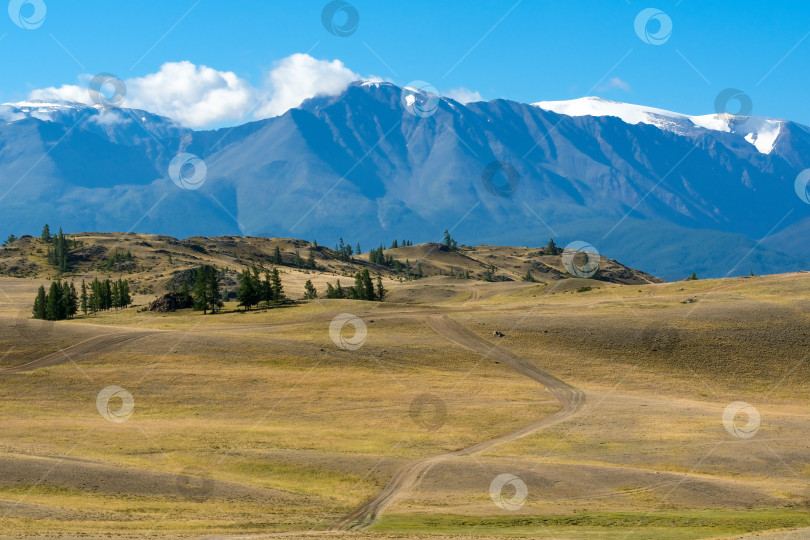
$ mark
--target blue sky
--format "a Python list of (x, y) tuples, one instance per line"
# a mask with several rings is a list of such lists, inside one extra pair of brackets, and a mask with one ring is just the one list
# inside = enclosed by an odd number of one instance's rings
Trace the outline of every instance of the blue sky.
[[(643, 2), (615, 0), (555, 2), (531, 0), (499, 2), (494, 1), (394, 2), (351, 0), (361, 20), (355, 32), (346, 38), (332, 35), (324, 27), (320, 17), (327, 1), (300, 2), (187, 0), (126, 2), (91, 0), (27, 0), (44, 2), (47, 10), (42, 26), (28, 30), (17, 27), (9, 16), (0, 21), (1, 101), (18, 101), (43, 88), (76, 85), (83, 89), (89, 75), (108, 71), (127, 81), (159, 72), (165, 63), (187, 62), (236, 75), (240, 90), (267, 92), (268, 74), (284, 59), (296, 53), (307, 53), (317, 60), (339, 60), (354, 74), (380, 77), (402, 85), (413, 80), (426, 80), (443, 93), (462, 88), (480, 94), (484, 99), (505, 98), (527, 102), (571, 99), (590, 94), (692, 114), (713, 113), (715, 96), (727, 87), (739, 88), (750, 96), (755, 114), (810, 123), (810, 106), (806, 82), (810, 57), (810, 6), (807, 2), (703, 1), (694, 0)], [(635, 33), (634, 20), (641, 9), (656, 7), (673, 21), (670, 38), (660, 46), (646, 43)], [(223, 115), (198, 121), (207, 125), (238, 123), (243, 115), (232, 110)], [(34, 7), (23, 6), (23, 15), (29, 15)], [(147, 84), (140, 84), (137, 91), (148, 93)], [(163, 73), (175, 78), (175, 71)]]

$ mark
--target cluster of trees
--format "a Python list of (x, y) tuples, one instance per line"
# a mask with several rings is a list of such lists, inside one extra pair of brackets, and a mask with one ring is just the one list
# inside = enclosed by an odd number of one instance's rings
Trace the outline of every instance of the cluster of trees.
[(543, 250), (545, 255), (557, 255), (562, 253), (564, 249), (557, 247), (552, 237), (546, 246)]
[[(129, 250), (125, 253), (115, 252), (112, 257), (107, 258), (99, 267), (99, 269), (109, 271), (113, 271), (118, 263), (133, 261), (133, 256)], [(171, 258), (171, 254), (168, 255), (170, 259), (169, 263), (172, 264)]]
[(51, 282), (48, 292), (43, 285), (38, 290), (33, 307), (33, 318), (38, 319), (56, 321), (71, 318), (77, 314), (80, 308), (84, 314), (115, 308), (124, 308), (129, 306), (132, 302), (128, 280), (111, 281), (109, 279), (102, 281), (97, 278), (89, 286), (82, 280), (80, 296), (73, 282), (69, 283), (59, 280)]
[(206, 314), (210, 310), (212, 314), (219, 308), (223, 306), (223, 302), (221, 296), (219, 280), (220, 280), (219, 272), (212, 266), (202, 266), (197, 269), (192, 296), (194, 310), (202, 310)]
[(68, 284), (67, 282), (56, 281), (51, 283), (47, 294), (44, 286), (40, 286), (33, 305), (33, 318), (37, 319), (55, 321), (62, 320), (73, 317), (78, 311), (78, 295), (75, 287), (73, 283)]
[(9, 246), (18, 240), (18, 237), (12, 233), (7, 238), (3, 243), (2, 246), (3, 247)]
[(395, 239), (392, 243), (391, 245), (391, 249), (394, 249), (399, 247), (403, 247), (412, 246), (413, 244), (412, 242), (407, 240), (403, 240), (401, 244), (398, 243), (398, 240)]
[(54, 266), (60, 272), (66, 272), (70, 269), (69, 258), (69, 241), (64, 235), (60, 226), (59, 233), (55, 236), (51, 236), (49, 227), (46, 223), (41, 237), (44, 242), (54, 245), (48, 248), (47, 257), (48, 262)]
[(81, 308), (83, 313), (93, 313), (114, 308), (124, 308), (129, 306), (132, 302), (129, 284), (127, 280), (120, 279), (116, 281), (112, 281), (108, 279), (102, 281), (97, 278), (92, 281), (89, 287), (82, 280), (81, 293)]
[[(302, 259), (300, 252), (296, 250), (291, 266), (299, 268), (317, 269), (317, 265), (315, 261), (313, 249), (310, 249), (308, 256), (306, 260)], [(276, 246), (271, 260), (273, 265), (285, 265), (290, 266), (290, 264), (285, 263), (280, 247)]]
[[(237, 301), (248, 310), (253, 306), (258, 306), (261, 301), (265, 302), (268, 306), (281, 303), (285, 300), (280, 274), (276, 268), (264, 272), (264, 281), (259, 278), (259, 269), (254, 266), (250, 270), (244, 269), (239, 278), (237, 293)], [(306, 282), (311, 286), (311, 281)]]
[(381, 275), (378, 274), (376, 280), (376, 290), (368, 270), (369, 269), (365, 269), (355, 275), (355, 285), (343, 288), (338, 280), (335, 287), (331, 284), (327, 284), (326, 298), (343, 298), (372, 301), (384, 301), (387, 291), (382, 284)]
[(451, 250), (457, 250), (457, 242), (451, 236), (448, 230), (444, 231), (443, 245)]
[(357, 244), (355, 252), (350, 244), (346, 244), (343, 238), (341, 237), (336, 245), (334, 250), (336, 254), (336, 258), (341, 261), (347, 262), (351, 262), (353, 254), (356, 252), (358, 255), (362, 253), (359, 243)]
[(372, 249), (369, 253), (369, 261), (374, 264), (387, 267), (392, 269), (398, 273), (406, 273), (407, 277), (411, 279), (420, 279), (424, 276), (421, 263), (417, 264), (415, 271), (409, 260), (404, 263), (384, 253), (384, 249), (381, 244), (378, 248)]

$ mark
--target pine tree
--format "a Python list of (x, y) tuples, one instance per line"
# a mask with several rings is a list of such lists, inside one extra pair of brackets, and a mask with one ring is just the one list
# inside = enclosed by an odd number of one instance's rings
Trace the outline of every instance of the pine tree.
[(311, 249), (310, 249), (306, 263), (306, 267), (310, 269), (316, 269), (316, 262), (314, 256), (313, 250)]
[(384, 301), (387, 291), (384, 287), (382, 282), (381, 275), (377, 274), (377, 298), (380, 302)]
[(283, 262), (282, 255), (279, 247), (277, 245), (274, 250), (274, 253), (272, 261), (274, 265), (281, 265)]
[(555, 255), (558, 253), (558, 249), (552, 237), (547, 245), (544, 250), (545, 254), (548, 255)]
[(128, 280), (120, 280), (119, 286), (120, 294), (121, 307), (125, 308), (129, 306), (132, 302)]
[(274, 303), (278, 303), (282, 302), (285, 298), (283, 292), (283, 288), (280, 276), (277, 268), (273, 268), (271, 275), (271, 284), (272, 298)]
[(395, 249), (398, 248), (398, 242), (395, 238), (393, 242), (392, 241), (391, 249)]
[(301, 268), (302, 266), (302, 260), (301, 258), (300, 253), (297, 249), (295, 252), (294, 260), (294, 264), (297, 268)]
[(69, 290), (69, 297), (67, 317), (71, 318), (77, 314), (79, 307), (79, 300), (77, 291), (73, 282), (70, 283)]
[(356, 248), (355, 250), (357, 255), (361, 255), (362, 254), (361, 247), (359, 243), (357, 243)]
[(237, 293), (237, 299), (241, 305), (245, 307), (246, 310), (250, 310), (251, 305), (258, 304), (259, 295), (258, 282), (248, 269), (244, 269), (239, 278)]
[(523, 281), (528, 282), (535, 282), (537, 281), (532, 275), (530, 270), (527, 270), (527, 274), (522, 278)]
[(8, 238), (3, 242), (2, 246), (5, 247), (12, 244), (18, 239), (16, 235), (12, 234), (9, 234)]
[(305, 290), (304, 299), (313, 299), (317, 298), (317, 291), (313, 284), (312, 284), (311, 280), (307, 280), (305, 284)]
[(48, 224), (45, 224), (42, 231), (41, 236), (42, 241), (46, 243), (50, 243), (51, 241), (51, 236), (50, 229)]
[(206, 315), (209, 308), (208, 287), (208, 275), (205, 267), (200, 267), (197, 271), (193, 294), (194, 310), (202, 310)]
[(44, 286), (40, 286), (37, 293), (37, 296), (34, 302), (33, 311), (33, 318), (37, 319), (46, 320), (46, 309), (47, 297)]
[(45, 319), (53, 321), (59, 320), (61, 288), (57, 282), (51, 282), (50, 289), (46, 298)]
[(113, 282), (111, 290), (111, 306), (117, 308), (121, 307), (120, 294), (120, 288), (118, 282)]
[(89, 307), (88, 304), (88, 297), (86, 284), (84, 280), (82, 280), (81, 289), (81, 310), (84, 315), (87, 315)]

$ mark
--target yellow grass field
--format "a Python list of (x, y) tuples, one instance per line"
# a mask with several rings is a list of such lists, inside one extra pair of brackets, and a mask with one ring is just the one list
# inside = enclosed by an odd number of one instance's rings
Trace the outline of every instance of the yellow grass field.
[[(233, 537), (506, 538), (739, 538), (755, 533), (802, 538), (810, 524), (810, 361), (810, 273), (772, 276), (633, 285), (572, 279), (546, 283), (468, 281), (439, 276), (403, 283), (388, 278), (389, 298), (385, 303), (318, 299), (284, 307), (242, 312), (232, 303), (214, 317), (189, 310), (164, 315), (140, 310), (154, 295), (135, 295), (136, 307), (51, 324), (27, 319), (40, 278), (0, 278), (0, 421), (4, 431), (0, 448), (0, 534), (11, 537)], [(367, 333), (356, 348), (351, 324), (330, 336), (330, 323), (343, 312), (359, 318)], [(300, 287), (291, 270), (284, 277), (288, 291)]]

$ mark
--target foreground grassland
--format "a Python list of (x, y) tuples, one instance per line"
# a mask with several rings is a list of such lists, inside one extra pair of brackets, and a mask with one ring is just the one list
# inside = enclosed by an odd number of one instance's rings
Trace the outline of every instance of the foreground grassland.
[[(810, 472), (810, 361), (810, 274), (641, 285), (624, 285), (573, 279), (548, 284), (470, 282), (439, 277), (401, 284), (391, 282), (390, 302), (313, 301), (289, 307), (244, 313), (226, 305), (229, 313), (206, 317), (190, 311), (159, 315), (133, 309), (53, 324), (24, 320), (39, 280), (0, 279), (0, 369), (15, 367), (65, 349), (65, 359), (46, 367), (4, 375), (0, 389), (0, 534), (15, 537), (66, 536), (70, 537), (312, 534), (320, 537), (589, 538), (734, 538), (750, 532), (810, 527), (807, 503)], [(430, 328), (429, 317), (448, 317), (482, 338), (585, 392), (586, 404), (573, 418), (474, 455), (441, 461), (429, 469), (411, 491), (398, 497), (369, 530), (325, 533), (331, 523), (377, 495), (401, 466), (415, 459), (452, 452), (519, 429), (555, 413), (560, 404), (545, 388), (501, 363), (456, 344)], [(721, 420), (724, 408), (735, 400), (753, 404), (762, 416), (759, 430), (751, 439), (730, 436)], [(369, 334), (359, 350), (341, 350), (330, 339), (329, 324), (338, 313), (354, 313), (365, 322)], [(121, 423), (107, 421), (95, 408), (98, 391), (114, 384), (131, 392), (135, 403), (132, 417)], [(517, 475), (529, 488), (524, 505), (513, 511), (498, 508), (489, 496), (490, 481), (501, 472)], [(96, 338), (116, 332), (132, 338), (114, 345), (93, 347)]]

